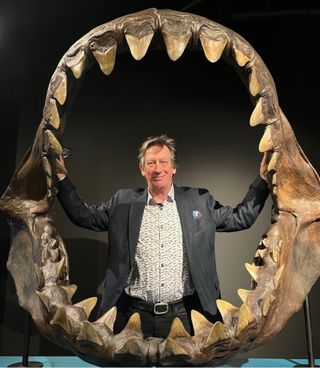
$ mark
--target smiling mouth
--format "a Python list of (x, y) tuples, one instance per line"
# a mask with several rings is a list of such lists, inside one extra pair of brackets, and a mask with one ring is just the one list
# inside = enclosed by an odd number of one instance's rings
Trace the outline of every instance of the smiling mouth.
[[(320, 273), (320, 179), (298, 144), (289, 123), (280, 109), (273, 80), (260, 57), (246, 41), (234, 32), (210, 20), (190, 14), (167, 10), (148, 9), (142, 12), (125, 16), (95, 28), (74, 44), (62, 58), (50, 81), (42, 119), (32, 148), (18, 168), (0, 202), (0, 209), (16, 220), (11, 223), (13, 236), (8, 267), (15, 281), (20, 304), (29, 311), (40, 331), (48, 338), (94, 364), (153, 365), (218, 365), (240, 352), (255, 348), (268, 340), (282, 329), (291, 315), (301, 308), (303, 301)], [(104, 75), (109, 75), (113, 70), (118, 49), (128, 47), (135, 60), (142, 59), (150, 46), (166, 48), (169, 58), (174, 61), (180, 57), (186, 48), (203, 50), (205, 56), (212, 64), (222, 58), (234, 67), (248, 88), (252, 102), (255, 106), (250, 118), (250, 126), (261, 125), (265, 127), (258, 150), (272, 154), (268, 169), (268, 181), (272, 196), (273, 208), (270, 227), (262, 236), (252, 261), (245, 266), (252, 278), (251, 290), (239, 289), (238, 293), (242, 303), (240, 307), (235, 307), (226, 301), (218, 300), (217, 305), (223, 317), (223, 323), (212, 324), (196, 310), (191, 315), (195, 333), (192, 337), (186, 332), (180, 320), (175, 318), (167, 339), (152, 338), (144, 340), (139, 315), (134, 314), (122, 332), (115, 335), (112, 328), (117, 314), (114, 307), (97, 321), (89, 322), (88, 318), (96, 302), (94, 297), (72, 305), (72, 297), (78, 286), (69, 284), (68, 257), (63, 242), (48, 213), (56, 194), (54, 183), (55, 173), (67, 171), (56, 159), (63, 152), (59, 141), (64, 130), (68, 112), (78, 79), (96, 61)], [(154, 177), (154, 181), (161, 181), (162, 177)]]

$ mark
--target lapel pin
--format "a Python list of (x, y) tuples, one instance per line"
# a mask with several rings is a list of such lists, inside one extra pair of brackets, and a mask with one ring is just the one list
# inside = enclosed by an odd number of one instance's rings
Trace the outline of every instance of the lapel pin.
[(202, 218), (201, 217), (201, 213), (199, 211), (195, 210), (193, 210), (192, 213), (194, 220)]

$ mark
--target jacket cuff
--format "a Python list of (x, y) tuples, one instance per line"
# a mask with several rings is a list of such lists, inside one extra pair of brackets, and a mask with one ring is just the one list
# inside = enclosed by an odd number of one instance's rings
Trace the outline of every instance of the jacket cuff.
[(71, 181), (68, 177), (67, 175), (64, 179), (57, 181), (55, 185), (59, 193), (60, 192), (68, 192), (75, 188)]
[(268, 186), (268, 184), (264, 179), (263, 180), (259, 174), (253, 182), (252, 181), (251, 187), (255, 188), (256, 189), (262, 189), (266, 188), (267, 190)]

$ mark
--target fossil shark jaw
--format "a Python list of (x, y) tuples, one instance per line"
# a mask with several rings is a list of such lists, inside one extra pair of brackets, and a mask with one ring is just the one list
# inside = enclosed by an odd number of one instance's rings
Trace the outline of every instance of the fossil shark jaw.
[[(234, 32), (212, 21), (190, 14), (166, 10), (149, 9), (141, 12), (125, 16), (95, 28), (73, 45), (62, 58), (49, 83), (43, 115), (33, 146), (17, 170), (8, 188), (1, 199), (0, 208), (13, 218), (14, 235), (8, 265), (15, 281), (20, 304), (29, 311), (41, 332), (50, 339), (88, 361), (104, 365), (115, 363), (126, 365), (186, 365), (220, 364), (238, 353), (261, 345), (282, 329), (291, 315), (301, 308), (304, 298), (319, 275), (320, 260), (319, 241), (319, 221), (320, 215), (319, 178), (297, 143), (290, 125), (279, 108), (275, 87), (271, 76), (261, 59), (249, 44)], [(111, 309), (97, 321), (89, 322), (89, 316), (95, 302), (94, 297), (73, 305), (72, 300), (76, 287), (69, 284), (67, 251), (48, 213), (55, 196), (54, 180), (56, 172), (66, 172), (56, 158), (63, 152), (59, 141), (63, 132), (68, 110), (68, 104), (78, 80), (95, 61), (106, 76), (113, 72), (118, 48), (128, 48), (135, 60), (141, 60), (154, 43), (166, 48), (169, 58), (174, 61), (181, 57), (186, 48), (201, 49), (209, 62), (213, 63), (222, 58), (232, 65), (244, 80), (255, 106), (250, 118), (250, 126), (264, 125), (265, 130), (258, 149), (269, 154), (268, 180), (274, 205), (272, 224), (262, 237), (252, 263), (247, 263), (246, 267), (252, 278), (252, 290), (238, 290), (243, 305), (236, 307), (225, 301), (216, 301), (225, 323), (212, 324), (196, 311), (192, 311), (192, 321), (195, 332), (194, 336), (188, 335), (178, 319), (174, 321), (169, 335), (166, 339), (152, 338), (144, 340), (138, 315), (133, 315), (125, 329), (119, 335), (112, 332), (117, 310)], [(26, 279), (25, 274), (33, 275)]]

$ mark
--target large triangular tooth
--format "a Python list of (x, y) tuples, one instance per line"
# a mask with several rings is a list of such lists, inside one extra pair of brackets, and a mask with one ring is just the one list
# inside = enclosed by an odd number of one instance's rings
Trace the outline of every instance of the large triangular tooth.
[(65, 73), (64, 72), (59, 75), (61, 75), (61, 79), (54, 93), (54, 98), (58, 101), (60, 105), (64, 105), (65, 102), (67, 97), (67, 78)]
[(63, 150), (59, 142), (55, 136), (50, 130), (46, 130), (45, 133), (47, 137), (49, 144), (49, 145), (53, 150), (56, 154), (57, 155), (61, 155), (63, 152)]
[(205, 318), (202, 314), (195, 310), (192, 310), (191, 313), (191, 318), (194, 331), (195, 335), (197, 335), (202, 332), (203, 332), (203, 330), (207, 328), (211, 329), (213, 325), (212, 323)]
[(184, 326), (180, 318), (176, 317), (175, 317), (171, 326), (170, 332), (168, 336), (168, 338), (185, 337), (190, 337), (190, 334), (186, 331)]
[(254, 110), (253, 111), (250, 118), (250, 126), (252, 126), (253, 127), (263, 123), (264, 122), (263, 107), (263, 103), (262, 98), (260, 98), (257, 103)]
[(252, 264), (246, 263), (245, 262), (245, 266), (247, 270), (253, 279), (253, 280), (257, 282), (258, 276), (258, 272), (259, 268), (256, 266)]
[(271, 305), (275, 299), (275, 298), (272, 294), (272, 292), (271, 292), (264, 296), (264, 297), (262, 301), (262, 314), (264, 317), (266, 316)]
[(257, 96), (260, 92), (261, 91), (261, 87), (258, 79), (256, 70), (254, 69), (252, 69), (249, 80), (249, 90), (251, 94), (253, 97)]
[(114, 355), (116, 361), (120, 361), (125, 366), (145, 366), (147, 355), (147, 345), (145, 342), (138, 339), (134, 337), (130, 337), (121, 348), (116, 351)]
[(34, 263), (34, 267), (35, 271), (38, 284), (38, 288), (40, 289), (44, 286), (45, 282), (44, 276), (42, 271), (40, 267), (39, 268), (38, 264)]
[(56, 100), (51, 98), (49, 104), (50, 104), (49, 109), (49, 123), (56, 129), (58, 129), (60, 126), (60, 117), (58, 109), (56, 104)]
[(56, 172), (62, 174), (67, 175), (67, 170), (65, 166), (60, 160), (56, 159)]
[(69, 323), (69, 321), (66, 310), (67, 309), (63, 306), (59, 306), (61, 307), (58, 307), (54, 315), (52, 320), (50, 321), (50, 325), (53, 326), (58, 326), (62, 329), (69, 335), (71, 335), (72, 331), (72, 329)]
[(222, 322), (218, 321), (213, 326), (207, 339), (205, 343), (204, 348), (205, 349), (211, 346), (220, 341), (222, 341), (229, 338), (230, 336), (228, 329)]
[(270, 161), (268, 165), (268, 171), (276, 171), (277, 162), (279, 154), (277, 153), (279, 152), (273, 152), (272, 156), (271, 157)]
[(142, 358), (143, 356), (141, 348), (141, 340), (139, 340), (135, 337), (130, 337), (126, 342), (120, 349), (116, 351), (116, 354), (128, 354), (132, 355), (137, 356), (141, 355)]
[(103, 346), (103, 342), (101, 337), (92, 324), (88, 321), (84, 321), (81, 327), (79, 335), (77, 338), (78, 341), (89, 342), (96, 345), (101, 346)]
[(66, 64), (68, 67), (72, 72), (75, 78), (78, 79), (81, 77), (86, 65), (86, 54), (84, 49), (79, 49), (75, 56), (70, 56), (66, 58)]
[(103, 324), (109, 329), (113, 332), (114, 324), (116, 319), (117, 313), (117, 309), (115, 306), (110, 309), (96, 321), (96, 323), (101, 324)]
[(125, 34), (126, 39), (129, 46), (130, 51), (132, 55), (135, 60), (141, 60), (145, 55), (147, 51), (153, 37), (154, 33), (151, 33), (140, 38), (129, 34)]
[(126, 325), (122, 331), (133, 331), (140, 335), (142, 334), (141, 323), (140, 315), (137, 311), (136, 313), (132, 314), (129, 319)]
[(168, 55), (169, 57), (172, 61), (176, 61), (183, 53), (191, 37), (191, 32), (189, 31), (181, 35), (177, 36), (172, 35), (164, 31), (162, 31), (163, 37)]
[(237, 49), (234, 49), (235, 57), (237, 64), (241, 67), (243, 67), (249, 60), (250, 62), (250, 57), (249, 57), (246, 55), (241, 51)]
[(254, 322), (255, 319), (252, 312), (247, 304), (244, 303), (240, 308), (239, 312), (239, 316), (237, 325), (236, 334), (237, 335), (247, 327), (250, 323)]
[(165, 341), (164, 352), (163, 350), (162, 358), (173, 356), (182, 356), (186, 359), (190, 358), (190, 357), (186, 350), (182, 347), (180, 343), (178, 343), (175, 339), (171, 338), (167, 338)]
[(259, 146), (259, 151), (263, 153), (264, 152), (270, 151), (274, 149), (274, 146), (272, 141), (271, 132), (269, 126), (265, 129), (265, 131), (261, 139)]
[(222, 38), (214, 40), (211, 39), (202, 34), (200, 34), (200, 39), (205, 55), (208, 60), (209, 61), (213, 63), (218, 61), (220, 58), (224, 50), (227, 43), (227, 39), (226, 38)]
[(237, 290), (239, 296), (243, 303), (245, 303), (246, 302), (251, 291), (246, 289), (241, 289), (241, 288)]
[(238, 314), (239, 310), (240, 309), (234, 306), (230, 303), (226, 301), (219, 299), (217, 299), (216, 302), (218, 308), (223, 319), (224, 323), (228, 325), (232, 323), (232, 319)]
[(77, 285), (73, 284), (72, 285), (64, 286), (59, 286), (63, 289), (64, 289), (67, 294), (67, 298), (70, 305), (71, 303), (72, 298), (75, 293), (77, 289)]
[(74, 306), (79, 307), (83, 309), (86, 315), (87, 319), (88, 319), (91, 313), (97, 302), (97, 297), (92, 297), (84, 300), (75, 304), (74, 305)]
[(50, 301), (48, 297), (43, 293), (37, 290), (36, 289), (36, 294), (37, 294), (39, 298), (42, 302), (46, 308), (49, 313), (50, 311)]
[(276, 272), (274, 278), (275, 289), (276, 288), (277, 288), (279, 284), (279, 282), (281, 278), (283, 272), (284, 266), (283, 264)]
[(113, 42), (110, 47), (106, 48), (98, 48), (95, 50), (93, 50), (94, 57), (95, 57), (99, 65), (102, 72), (106, 75), (110, 75), (112, 72), (114, 68), (116, 55), (117, 51), (117, 44), (114, 40), (114, 44)]

